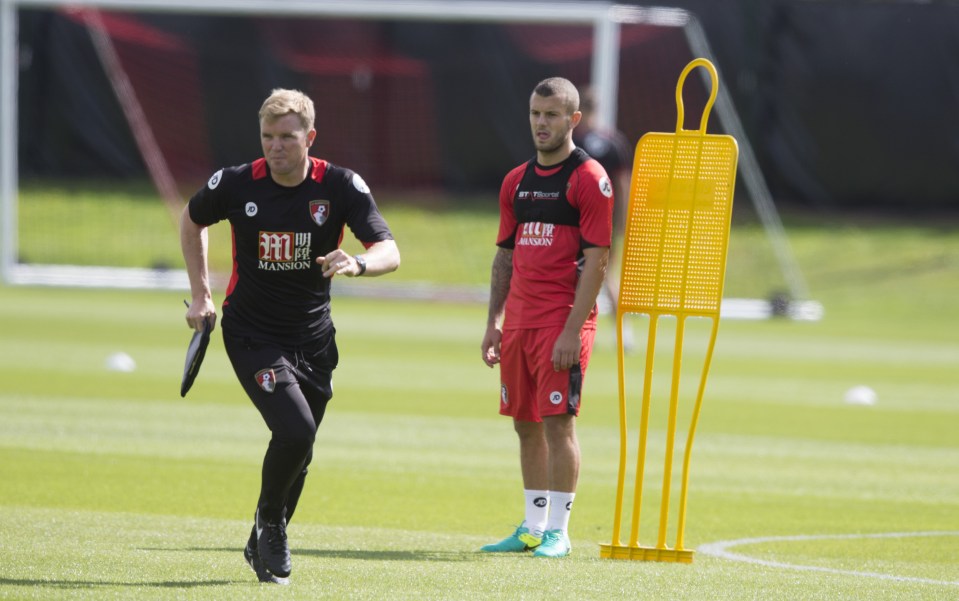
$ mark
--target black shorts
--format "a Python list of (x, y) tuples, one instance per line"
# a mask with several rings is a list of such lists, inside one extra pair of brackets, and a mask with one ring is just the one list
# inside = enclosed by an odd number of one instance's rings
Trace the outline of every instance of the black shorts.
[(223, 338), (228, 357), (241, 384), (274, 435), (283, 438), (312, 437), (323, 418), (328, 401), (333, 397), (332, 374), (338, 362), (338, 352), (335, 339), (335, 330), (331, 328), (329, 335), (317, 340), (313, 347), (293, 349), (282, 348), (274, 344), (257, 341), (249, 337), (235, 337), (224, 332)]

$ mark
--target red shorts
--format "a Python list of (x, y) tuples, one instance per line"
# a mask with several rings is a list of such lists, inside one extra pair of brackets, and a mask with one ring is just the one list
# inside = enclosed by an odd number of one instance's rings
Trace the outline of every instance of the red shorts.
[(583, 329), (580, 333), (581, 344), (580, 363), (567, 370), (555, 371), (552, 362), (553, 347), (561, 331), (562, 325), (551, 328), (504, 330), (501, 345), (501, 362), (500, 367), (501, 381), (500, 414), (511, 416), (518, 421), (541, 422), (543, 417), (566, 414), (578, 416), (582, 384), (595, 336), (595, 329)]

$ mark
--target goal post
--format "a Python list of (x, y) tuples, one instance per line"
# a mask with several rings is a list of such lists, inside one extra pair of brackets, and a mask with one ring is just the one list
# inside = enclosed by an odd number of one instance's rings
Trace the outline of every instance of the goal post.
[[(0, 249), (0, 273), (5, 283), (110, 287), (119, 285), (141, 287), (184, 288), (187, 280), (181, 270), (165, 268), (65, 265), (23, 260), (18, 235), (18, 61), (18, 18), (21, 10), (58, 10), (87, 11), (95, 16), (84, 17), (106, 79), (110, 83), (152, 182), (172, 213), (181, 201), (171, 176), (167, 153), (158, 148), (149, 119), (144, 118), (142, 104), (150, 101), (140, 97), (116, 54), (96, 12), (130, 14), (198, 15), (216, 17), (304, 18), (395, 22), (526, 24), (538, 26), (586, 26), (592, 31), (588, 73), (583, 74), (603, 101), (596, 116), (602, 126), (613, 127), (624, 108), (618, 106), (624, 28), (634, 25), (650, 25), (684, 32), (690, 53), (715, 61), (700, 25), (688, 11), (672, 8), (627, 6), (606, 2), (544, 2), (477, 0), (450, 1), (446, 0), (354, 0), (350, 1), (294, 0), (234, 0), (226, 3), (219, 0), (0, 0), (0, 165), (0, 201), (3, 239)], [(767, 234), (790, 297), (805, 301), (809, 293), (790, 250), (777, 213), (729, 97), (727, 93), (716, 100), (716, 109), (723, 128), (738, 139), (743, 152), (740, 174)], [(662, 103), (668, 106), (672, 98), (666, 96)]]
[(16, 283), (15, 273), (18, 241), (17, 232), (18, 217), (17, 210), (17, 99), (16, 91), (17, 79), (17, 6), (7, 0), (0, 0), (0, 275), (5, 283)]

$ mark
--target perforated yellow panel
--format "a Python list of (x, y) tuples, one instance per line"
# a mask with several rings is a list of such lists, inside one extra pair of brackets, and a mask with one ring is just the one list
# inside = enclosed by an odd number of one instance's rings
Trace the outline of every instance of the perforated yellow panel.
[(644, 136), (637, 145), (629, 203), (621, 273), (620, 310), (626, 312), (672, 314), (718, 314), (722, 295), (738, 150), (733, 137), (682, 131), (675, 134), (651, 133)]

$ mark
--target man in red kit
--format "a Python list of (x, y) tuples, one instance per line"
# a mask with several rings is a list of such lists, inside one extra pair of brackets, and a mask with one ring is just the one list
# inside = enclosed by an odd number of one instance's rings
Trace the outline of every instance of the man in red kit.
[(511, 536), (481, 548), (486, 552), (520, 552), (532, 549), (535, 557), (564, 557), (572, 551), (567, 529), (578, 477), (580, 454), (574, 419), (579, 413), (581, 388), (595, 336), (597, 296), (605, 278), (612, 233), (613, 188), (603, 167), (573, 143), (572, 133), (581, 118), (577, 88), (565, 78), (550, 78), (538, 83), (531, 94), (529, 119), (537, 157), (509, 171), (500, 189), (500, 225), (492, 271), (488, 321), (481, 347), (482, 359), (490, 367), (500, 363), (501, 381), (500, 414), (512, 417), (520, 448), (520, 461), (525, 497), (525, 519)]
[[(332, 276), (377, 276), (396, 270), (401, 260), (397, 246), (364, 180), (357, 173), (307, 154), (317, 134), (314, 128), (315, 109), (311, 99), (299, 91), (276, 89), (261, 105), (259, 123), (263, 157), (248, 164), (220, 169), (190, 200), (180, 219), (181, 244), (191, 286), (192, 300), (185, 318), (189, 326), (198, 330), (217, 319), (208, 277), (207, 226), (228, 219), (233, 235), (234, 269), (223, 303), (223, 338), (228, 357), (243, 388), (261, 414), (272, 435), (262, 464), (261, 485), (250, 535), (243, 556), (261, 582), (287, 583), (292, 567), (286, 531), (302, 491), (316, 434), (332, 394), (332, 373), (339, 361), (330, 309), (330, 285)], [(346, 225), (367, 250), (353, 257), (339, 247)]]

